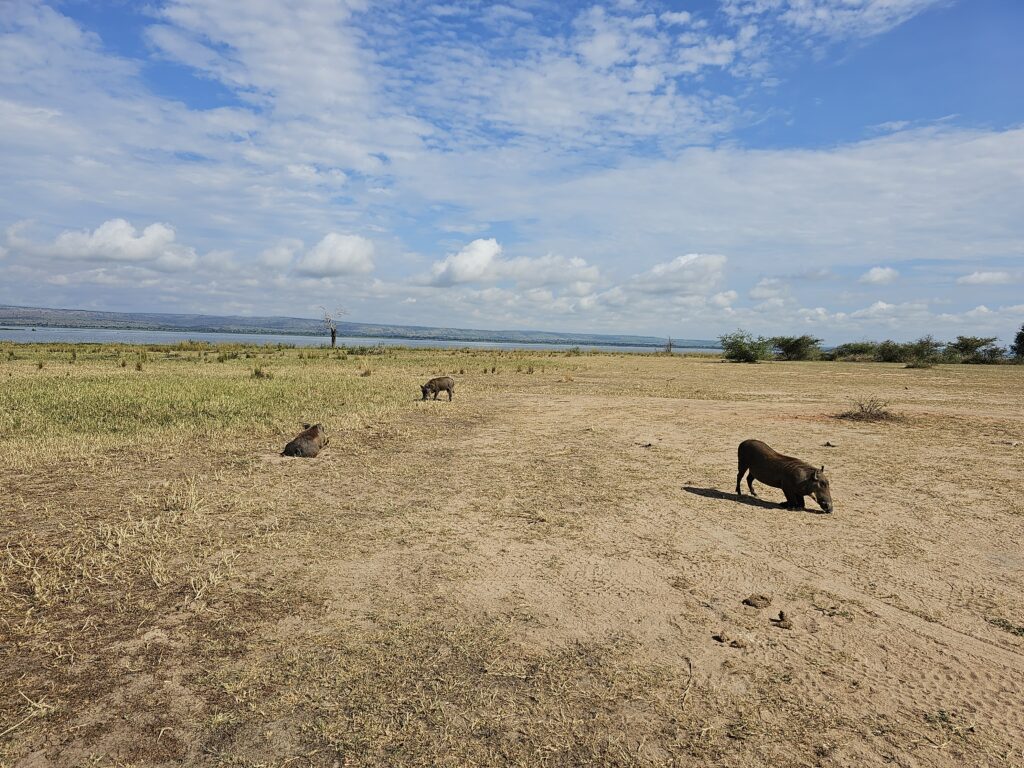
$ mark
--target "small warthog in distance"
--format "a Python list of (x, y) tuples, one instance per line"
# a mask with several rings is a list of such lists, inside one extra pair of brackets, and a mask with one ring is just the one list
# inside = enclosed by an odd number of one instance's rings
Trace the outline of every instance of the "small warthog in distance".
[(425, 384), (421, 386), (422, 400), (428, 400), (428, 395), (433, 394), (433, 399), (437, 400), (439, 394), (447, 390), (449, 402), (453, 399), (453, 395), (455, 383), (454, 379), (450, 376), (434, 377)]
[(736, 487), (736, 495), (742, 495), (740, 483), (747, 472), (747, 482), (751, 495), (757, 496), (753, 486), (755, 480), (772, 487), (781, 488), (787, 499), (782, 508), (793, 509), (805, 509), (804, 496), (812, 496), (825, 513), (834, 511), (829, 482), (824, 466), (819, 469), (804, 461), (778, 453), (764, 442), (752, 439), (743, 441), (738, 448), (738, 471)]
[(304, 431), (297, 436), (286, 445), (281, 455), (292, 457), (304, 457), (309, 458), (316, 457), (323, 447), (329, 443), (329, 439), (322, 425), (318, 423), (314, 425), (303, 424)]

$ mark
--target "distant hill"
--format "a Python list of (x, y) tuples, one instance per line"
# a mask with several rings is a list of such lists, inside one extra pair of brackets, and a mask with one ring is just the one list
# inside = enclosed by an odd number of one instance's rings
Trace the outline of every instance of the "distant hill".
[[(258, 333), (315, 336), (326, 335), (322, 321), (308, 318), (223, 316), (184, 314), (102, 312), (85, 310), (24, 307), (0, 305), (0, 325), (13, 326), (184, 331), (219, 333)], [(667, 339), (658, 337), (626, 335), (567, 333), (513, 330), (496, 331), (434, 327), (337, 322), (339, 337), (368, 337), (419, 340), (493, 342), (500, 343), (537, 343), (653, 347), (663, 347)], [(717, 349), (716, 341), (690, 339), (673, 339), (674, 346)]]

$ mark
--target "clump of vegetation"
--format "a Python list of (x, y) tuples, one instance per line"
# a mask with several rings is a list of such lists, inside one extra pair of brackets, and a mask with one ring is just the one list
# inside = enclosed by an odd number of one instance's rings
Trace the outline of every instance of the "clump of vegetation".
[(770, 338), (770, 343), (778, 360), (797, 361), (818, 360), (822, 354), (821, 345), (822, 339), (807, 334), (799, 336), (779, 336)]
[(858, 362), (870, 362), (875, 360), (878, 347), (878, 342), (866, 341), (851, 342), (839, 345), (828, 352), (823, 354), (823, 358), (827, 360)]
[(755, 337), (739, 328), (736, 332), (720, 336), (719, 341), (724, 353), (725, 359), (736, 362), (755, 363), (769, 358), (773, 340), (763, 337)]
[(1024, 326), (1023, 324), (1015, 337), (1014, 341), (1010, 348), (1010, 351), (1014, 358), (1019, 362), (1024, 360)]
[(135, 365), (135, 370), (139, 372), (143, 371), (143, 364), (141, 361), (137, 361)]
[(273, 379), (273, 372), (260, 366), (256, 366), (253, 370), (252, 374), (252, 378), (257, 379)]
[(838, 418), (849, 420), (867, 422), (897, 421), (900, 417), (889, 409), (889, 402), (876, 397), (852, 399), (852, 408), (837, 415)]
[(37, 361), (36, 366), (38, 370), (42, 370), (44, 367), (44, 362), (42, 361)]
[(368, 367), (359, 371), (358, 374), (361, 377), (368, 377), (372, 375), (372, 370)]
[(955, 341), (946, 344), (945, 357), (951, 362), (958, 362), (970, 364), (992, 364), (1001, 362), (1006, 356), (1007, 352), (1005, 348), (996, 345), (997, 337), (983, 337), (965, 336), (959, 335)]
[(1005, 631), (1020, 637), (1024, 637), (1024, 626), (1017, 625), (1001, 617), (986, 617), (987, 622)]

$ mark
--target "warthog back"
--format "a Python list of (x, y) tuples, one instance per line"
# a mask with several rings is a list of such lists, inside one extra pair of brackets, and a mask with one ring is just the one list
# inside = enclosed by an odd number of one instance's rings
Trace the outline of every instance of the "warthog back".
[(425, 385), (421, 385), (422, 399), (426, 400), (430, 394), (434, 394), (432, 398), (436, 400), (440, 392), (447, 391), (449, 400), (453, 400), (453, 396), (455, 381), (451, 376), (435, 377), (429, 381)]
[(282, 456), (311, 458), (317, 456), (321, 449), (329, 443), (329, 439), (321, 424), (311, 425), (305, 424), (304, 431), (287, 444), (282, 452)]

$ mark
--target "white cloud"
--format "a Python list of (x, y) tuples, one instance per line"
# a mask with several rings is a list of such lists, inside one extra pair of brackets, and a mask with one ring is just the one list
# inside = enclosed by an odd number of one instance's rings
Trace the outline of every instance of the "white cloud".
[(659, 17), (664, 24), (669, 25), (688, 25), (692, 20), (692, 14), (686, 11), (674, 12), (669, 11), (661, 13)]
[(22, 237), (20, 233), (27, 227), (26, 221), (7, 229), (8, 245), (12, 248), (32, 255), (65, 260), (102, 261), (140, 264), (164, 270), (184, 269), (193, 266), (197, 259), (195, 249), (176, 243), (174, 229), (167, 224), (157, 223), (149, 225), (140, 233), (125, 219), (110, 219), (94, 230), (66, 231), (58, 235), (52, 243), (39, 244)]
[(497, 279), (494, 273), (495, 264), (504, 250), (496, 239), (476, 239), (459, 251), (446, 257), (443, 261), (435, 262), (432, 268), (433, 282), (439, 285), (447, 285), (481, 281), (487, 279)]
[(834, 38), (867, 37), (883, 33), (903, 23), (927, 9), (947, 4), (951, 0), (723, 0), (723, 8), (727, 14), (737, 19), (768, 15), (801, 32)]
[(750, 290), (750, 297), (756, 300), (764, 301), (783, 298), (788, 292), (788, 288), (784, 282), (778, 278), (763, 278)]
[(896, 280), (899, 276), (899, 272), (895, 269), (890, 267), (881, 267), (877, 266), (870, 269), (859, 277), (859, 282), (868, 284), (879, 285), (885, 285), (890, 284)]
[(430, 280), (432, 284), (440, 286), (474, 283), (495, 283), (503, 281), (510, 281), (522, 286), (564, 285), (576, 293), (585, 292), (591, 284), (599, 279), (599, 271), (579, 257), (569, 258), (551, 254), (540, 257), (503, 258), (504, 250), (495, 238), (474, 240), (459, 251), (432, 265)]
[(303, 247), (303, 241), (295, 239), (285, 239), (262, 251), (259, 258), (261, 263), (265, 266), (275, 269), (285, 269), (293, 264), (296, 255)]
[(734, 290), (727, 290), (729, 291), (720, 292), (712, 296), (710, 300), (713, 305), (719, 307), (723, 308), (731, 306), (738, 298), (738, 293)]
[(1013, 275), (1005, 271), (975, 271), (975, 272), (959, 277), (956, 282), (960, 284), (969, 285), (1003, 285), (1013, 283), (1014, 279)]
[(632, 289), (647, 295), (669, 294), (677, 296), (707, 295), (722, 281), (726, 259), (724, 255), (714, 254), (691, 253), (677, 257), (670, 261), (656, 264), (647, 272), (636, 275), (629, 281), (628, 286)]
[(332, 277), (344, 275), (364, 274), (373, 271), (375, 247), (373, 242), (361, 236), (340, 234), (332, 232), (328, 234), (311, 249), (300, 257), (295, 265), (295, 270), (298, 274), (314, 277)]

